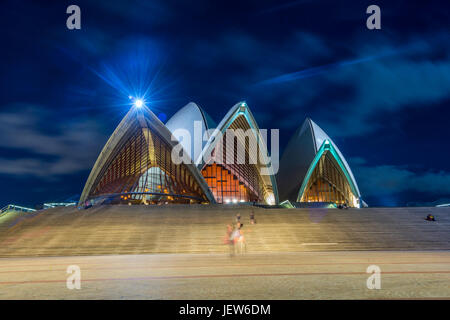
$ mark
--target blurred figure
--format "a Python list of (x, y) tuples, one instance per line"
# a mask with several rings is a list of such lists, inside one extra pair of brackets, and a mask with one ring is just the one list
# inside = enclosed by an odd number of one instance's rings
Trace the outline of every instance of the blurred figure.
[(256, 223), (255, 216), (253, 208), (251, 209), (250, 218), (250, 223), (253, 225)]
[(238, 222), (234, 231), (233, 232), (233, 236), (232, 234), (234, 245), (234, 250), (236, 254), (236, 251), (241, 254), (243, 254), (244, 253), (246, 249), (246, 245), (244, 236), (242, 230), (243, 224), (239, 222)]
[(237, 226), (233, 231), (233, 229), (230, 224), (227, 227), (228, 241), (229, 246), (230, 250), (230, 255), (231, 257), (234, 256), (235, 252), (235, 242)]
[(236, 222), (239, 223), (240, 223), (241, 216), (240, 213), (237, 213), (236, 216)]
[(436, 221), (434, 216), (432, 214), (428, 214), (425, 220), (430, 221)]
[(227, 226), (227, 231), (228, 239), (230, 237), (233, 230), (232, 226), (229, 224)]
[(88, 209), (92, 207), (92, 205), (91, 201), (86, 200), (85, 202), (84, 209)]
[(229, 224), (228, 223), (227, 228), (226, 234), (224, 240), (224, 244), (229, 244), (230, 242), (231, 237), (233, 230), (232, 226)]

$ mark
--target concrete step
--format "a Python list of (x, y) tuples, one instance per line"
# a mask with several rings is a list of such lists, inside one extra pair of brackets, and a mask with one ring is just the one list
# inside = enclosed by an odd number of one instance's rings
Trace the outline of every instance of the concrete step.
[[(226, 253), (230, 248), (224, 242), (227, 224), (231, 224), (238, 211), (241, 215), (241, 220), (244, 224), (243, 231), (249, 252), (364, 250), (450, 250), (450, 208), (374, 208), (339, 210), (335, 209), (269, 209), (240, 206), (172, 205), (168, 206), (104, 206), (82, 210), (74, 208), (57, 208), (38, 211), (32, 214), (20, 214), (0, 219), (0, 257), (19, 256), (43, 256), (166, 253)], [(252, 226), (248, 218), (252, 209), (255, 213), (257, 224)], [(430, 222), (423, 220), (428, 213), (435, 215), (438, 221)]]

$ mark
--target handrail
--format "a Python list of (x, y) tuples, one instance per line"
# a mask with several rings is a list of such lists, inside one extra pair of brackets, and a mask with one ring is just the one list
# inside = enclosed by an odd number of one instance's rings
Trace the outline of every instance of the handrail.
[(15, 211), (28, 212), (32, 212), (36, 211), (35, 209), (24, 207), (12, 204), (8, 204), (10, 205), (7, 205), (0, 210), (0, 216), (2, 216), (7, 213), (7, 212), (11, 210)]
[(62, 202), (58, 203), (44, 203), (43, 205), (44, 209), (46, 209), (58, 207), (63, 207), (74, 206), (78, 203), (74, 202)]

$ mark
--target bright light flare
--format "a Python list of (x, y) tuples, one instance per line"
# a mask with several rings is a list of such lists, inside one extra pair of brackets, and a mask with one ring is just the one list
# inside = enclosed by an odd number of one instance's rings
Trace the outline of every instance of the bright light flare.
[(134, 104), (137, 108), (141, 108), (142, 107), (144, 103), (142, 99), (136, 99), (134, 103)]

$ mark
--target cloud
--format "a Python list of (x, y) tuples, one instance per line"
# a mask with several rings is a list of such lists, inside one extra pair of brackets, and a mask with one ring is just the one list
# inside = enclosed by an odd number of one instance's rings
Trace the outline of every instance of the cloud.
[[(306, 116), (314, 117), (334, 138), (360, 136), (374, 133), (384, 126), (381, 114), (400, 112), (409, 108), (425, 108), (450, 96), (450, 56), (438, 53), (448, 52), (448, 36), (440, 34), (416, 36), (405, 39), (387, 38), (381, 35), (368, 41), (357, 37), (346, 40), (345, 44), (348, 49), (343, 52), (342, 45), (313, 33), (293, 30), (290, 34), (276, 40), (261, 39), (252, 34), (240, 32), (229, 32), (220, 36), (214, 41), (198, 40), (187, 54), (188, 61), (205, 72), (205, 79), (199, 74), (200, 81), (193, 86), (204, 87), (204, 81), (210, 81), (210, 75), (214, 74), (220, 77), (217, 88), (210, 84), (215, 97), (235, 95), (236, 100), (246, 99), (253, 109), (263, 108), (269, 111), (276, 120), (260, 124), (264, 126), (282, 127), (288, 131), (299, 126)], [(234, 77), (222, 77), (221, 75), (232, 72)], [(338, 61), (335, 57), (342, 57)]]
[(450, 172), (442, 171), (433, 171), (417, 172), (413, 171), (406, 166), (384, 165), (378, 165), (372, 166), (367, 164), (363, 158), (351, 158), (349, 160), (359, 185), (363, 197), (368, 197), (388, 194), (392, 195), (404, 192), (416, 192), (436, 195), (441, 196), (450, 196)]
[[(16, 154), (15, 158), (5, 157), (0, 159), (0, 173), (19, 175), (32, 175), (45, 178), (51, 178), (57, 175), (66, 175), (89, 169), (93, 164), (100, 151), (101, 146), (107, 137), (103, 132), (103, 128), (99, 123), (87, 118), (63, 119), (56, 122), (57, 114), (51, 113), (47, 108), (33, 105), (17, 104), (3, 108), (7, 110), (0, 113), (0, 147), (7, 150), (13, 150), (13, 152), (4, 154)], [(51, 130), (48, 129), (51, 123)]]
[(167, 23), (167, 22), (176, 18), (174, 10), (169, 5), (168, 1), (156, 1), (136, 0), (134, 1), (127, 1), (123, 2), (117, 1), (97, 1), (92, 3), (92, 5), (98, 7), (98, 9), (114, 16), (121, 21), (133, 21), (133, 23), (138, 23), (142, 26), (155, 26)]
[[(225, 107), (240, 100), (247, 100), (253, 111), (265, 109), (273, 114), (272, 106), (282, 110), (293, 109), (299, 109), (318, 95), (317, 90), (311, 90), (312, 84), (316, 89), (323, 82), (313, 78), (307, 85), (295, 83), (287, 83), (282, 86), (264, 87), (255, 86), (254, 84), (265, 78), (284, 73), (293, 68), (300, 68), (315, 64), (322, 59), (332, 59), (333, 50), (322, 38), (313, 33), (297, 30), (293, 30), (281, 38), (272, 39), (258, 36), (238, 30), (233, 30), (222, 34), (213, 40), (209, 39), (189, 39), (187, 44), (191, 49), (187, 51), (182, 51), (183, 56), (178, 60), (187, 62), (187, 68), (192, 68), (196, 75), (197, 81), (189, 82), (189, 92), (195, 91), (202, 92), (202, 100), (208, 100), (203, 95), (210, 96), (211, 101), (223, 101)], [(263, 122), (271, 117), (256, 120), (262, 125), (280, 126), (272, 121)], [(210, 111), (214, 106), (205, 105), (206, 110)], [(303, 119), (298, 119), (296, 125), (300, 124)]]
[(241, 68), (242, 72), (240, 76), (240, 89), (243, 85), (249, 85), (253, 83), (242, 83), (242, 77), (255, 80), (271, 75), (284, 72), (286, 68), (294, 65), (298, 67), (307, 65), (316, 60), (321, 58), (328, 57), (331, 53), (330, 48), (325, 44), (321, 38), (314, 34), (301, 31), (295, 31), (284, 39), (278, 39), (275, 41), (268, 41), (264, 38), (257, 37), (251, 34), (240, 31), (230, 31), (223, 34), (213, 41), (199, 40), (192, 41), (192, 49), (186, 53), (189, 59), (194, 65), (206, 68), (221, 68), (224, 64)]
[[(396, 56), (407, 53), (423, 51), (424, 48), (423, 43), (413, 43), (401, 48), (393, 48), (389, 46), (376, 51), (376, 54), (367, 54), (351, 59), (339, 61), (320, 66), (312, 67), (298, 71), (284, 74), (261, 81), (258, 85), (265, 85), (289, 82), (329, 73), (333, 71), (339, 71), (339, 69), (351, 66), (379, 60), (391, 56)], [(312, 48), (312, 55), (314, 55), (316, 51), (326, 51), (326, 48), (323, 43), (314, 37), (308, 37), (304, 39)]]
[[(450, 56), (440, 54), (448, 51), (448, 36), (438, 34), (434, 36), (426, 36), (396, 41), (380, 37), (370, 43), (365, 39), (351, 39), (348, 44), (352, 51), (352, 57), (325, 64), (315, 65), (311, 59), (305, 59), (311, 63), (305, 68), (296, 68), (294, 63), (279, 64), (279, 69), (284, 71), (260, 77), (256, 84), (254, 92), (260, 92), (266, 98), (273, 98), (280, 107), (288, 111), (278, 119), (287, 128), (294, 128), (302, 122), (293, 120), (290, 113), (300, 111), (320, 120), (321, 125), (334, 137), (360, 136), (374, 132), (383, 126), (381, 114), (389, 112), (400, 112), (409, 108), (428, 107), (434, 103), (450, 97)], [(320, 50), (325, 53), (324, 58), (333, 57), (334, 48), (330, 45)], [(289, 62), (291, 53), (296, 55), (296, 50), (283, 50), (283, 62)], [(314, 41), (320, 44), (312, 47), (319, 48), (327, 41), (316, 36)]]
[(293, 1), (282, 4), (281, 5), (273, 6), (270, 7), (257, 12), (256, 15), (266, 15), (274, 13), (285, 10), (290, 9), (297, 6), (307, 3), (312, 2), (309, 0), (296, 0), (298, 1)]
[(335, 113), (334, 119), (326, 125), (333, 136), (351, 136), (367, 134), (381, 127), (382, 123), (373, 120), (376, 116), (388, 112), (397, 112), (412, 107), (428, 107), (435, 102), (450, 97), (450, 61), (423, 61), (401, 60), (396, 59), (391, 61), (379, 61), (346, 70), (340, 74), (330, 75), (331, 81), (338, 83), (345, 83), (352, 84), (355, 92), (353, 98), (340, 104), (332, 101), (330, 105), (336, 105), (339, 112)]

